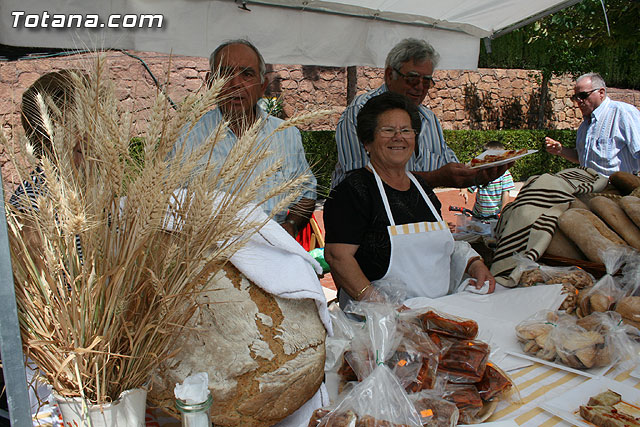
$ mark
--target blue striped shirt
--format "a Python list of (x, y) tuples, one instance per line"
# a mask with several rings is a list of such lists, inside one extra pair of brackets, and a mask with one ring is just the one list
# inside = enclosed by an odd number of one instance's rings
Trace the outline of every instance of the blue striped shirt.
[(592, 168), (602, 175), (609, 176), (618, 170), (632, 173), (640, 172), (640, 111), (635, 106), (622, 102), (614, 101), (607, 97), (580, 125), (577, 132), (576, 148), (580, 165)]
[[(261, 190), (265, 193), (275, 186), (304, 174), (309, 174), (310, 178), (306, 184), (302, 197), (314, 200), (316, 199), (316, 181), (306, 159), (299, 130), (293, 126), (278, 132), (272, 133), (283, 120), (266, 114), (260, 107), (256, 106), (258, 116), (265, 119), (264, 124), (259, 132), (258, 141), (265, 141), (269, 136), (268, 149), (271, 153), (268, 159), (259, 164), (253, 174), (253, 179), (278, 159), (284, 159), (283, 165)], [(198, 122), (184, 140), (186, 155), (208, 139), (222, 119), (222, 112), (217, 108), (206, 113)], [(208, 153), (202, 157), (201, 164), (205, 164), (210, 161), (218, 162), (221, 167), (237, 140), (236, 135), (228, 129), (224, 139), (218, 141), (210, 154)], [(286, 196), (280, 195), (267, 200), (262, 206), (266, 213), (270, 214), (278, 202)], [(275, 213), (274, 220), (280, 223), (286, 218), (287, 210)], [(183, 143), (179, 140), (177, 144)]]
[[(363, 145), (359, 142), (356, 129), (357, 115), (364, 104), (373, 97), (389, 91), (384, 83), (380, 88), (358, 96), (353, 101), (345, 110), (341, 116), (336, 129), (336, 137), (338, 160), (332, 178), (332, 188), (334, 188), (344, 179), (346, 172), (364, 167), (368, 162), (368, 157)], [(421, 172), (437, 170), (446, 164), (453, 162), (458, 162), (456, 155), (446, 144), (440, 124), (433, 112), (424, 105), (420, 105), (418, 108), (422, 125), (422, 129), (417, 139), (418, 155), (414, 154), (408, 162), (408, 170)]]

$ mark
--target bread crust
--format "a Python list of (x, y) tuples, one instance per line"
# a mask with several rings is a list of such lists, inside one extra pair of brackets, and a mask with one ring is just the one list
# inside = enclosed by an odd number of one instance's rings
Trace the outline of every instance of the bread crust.
[(567, 258), (581, 260), (585, 260), (587, 259), (583, 252), (577, 247), (573, 241), (570, 240), (563, 231), (557, 228), (553, 235), (550, 243), (545, 252), (545, 254)]
[(635, 188), (640, 187), (640, 178), (630, 173), (626, 172), (619, 171), (612, 174), (609, 179), (610, 183), (614, 185), (621, 193), (621, 194), (626, 195), (632, 192)]
[(592, 211), (598, 215), (602, 219), (621, 237), (631, 246), (640, 250), (640, 230), (629, 217), (618, 203), (604, 196), (598, 196), (593, 198), (589, 201), (589, 205)]
[(626, 196), (621, 198), (619, 202), (621, 207), (633, 222), (636, 226), (640, 227), (640, 198), (633, 196)]
[(559, 217), (558, 224), (560, 228), (578, 247), (587, 257), (590, 261), (602, 263), (601, 252), (615, 245), (626, 245), (626, 242), (610, 229), (603, 221), (590, 211), (583, 209), (568, 209)]

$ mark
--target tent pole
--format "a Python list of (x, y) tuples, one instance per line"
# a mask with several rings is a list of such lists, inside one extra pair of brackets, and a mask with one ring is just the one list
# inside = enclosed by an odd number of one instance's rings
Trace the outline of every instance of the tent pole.
[(1, 175), (0, 177), (0, 235), (0, 346), (9, 413), (9, 418), (13, 427), (26, 427), (32, 425), (29, 398), (27, 388), (26, 377), (17, 311), (15, 292), (9, 247), (6, 216), (4, 206), (4, 194)]

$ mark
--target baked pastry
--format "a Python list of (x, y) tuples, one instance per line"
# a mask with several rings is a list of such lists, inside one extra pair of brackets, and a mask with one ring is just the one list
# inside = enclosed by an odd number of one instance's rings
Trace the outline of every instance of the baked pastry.
[(545, 284), (546, 282), (545, 277), (540, 268), (535, 269), (527, 270), (522, 273), (518, 282), (518, 285), (522, 287), (527, 287), (534, 286), (538, 284)]
[(635, 418), (630, 415), (619, 411), (614, 406), (590, 406), (580, 406), (580, 415), (586, 420), (599, 427), (627, 427), (640, 426), (640, 422)]
[(621, 315), (624, 322), (630, 325), (635, 327), (640, 328), (640, 296), (629, 296), (621, 299), (617, 304), (615, 310), (617, 312)]
[(436, 332), (441, 334), (464, 339), (474, 339), (478, 333), (478, 324), (473, 320), (461, 318), (455, 316), (445, 315), (432, 310), (430, 310), (425, 313), (418, 316), (418, 318), (422, 323), (424, 330), (428, 332)]
[(588, 404), (590, 406), (613, 406), (619, 403), (622, 399), (621, 395), (611, 390), (607, 390), (606, 392), (599, 393), (598, 395), (590, 397)]
[(486, 155), (482, 158), (475, 158), (471, 160), (471, 166), (473, 167), (509, 159), (527, 153), (528, 149), (524, 148), (517, 150), (505, 150), (503, 153), (494, 155)]

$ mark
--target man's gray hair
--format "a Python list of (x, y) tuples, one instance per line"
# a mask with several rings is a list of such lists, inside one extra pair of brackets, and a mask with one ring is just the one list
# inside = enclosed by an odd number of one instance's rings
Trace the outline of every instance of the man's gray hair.
[(394, 46), (388, 54), (385, 63), (385, 68), (391, 68), (395, 70), (400, 69), (404, 63), (412, 60), (418, 62), (430, 61), (435, 69), (439, 61), (440, 55), (436, 51), (433, 46), (426, 41), (414, 38), (407, 38), (404, 39)]
[(261, 83), (263, 83), (265, 78), (266, 70), (266, 65), (264, 59), (261, 54), (255, 46), (249, 41), (245, 39), (235, 39), (224, 42), (220, 45), (214, 50), (210, 56), (209, 61), (210, 69), (213, 74), (215, 71), (215, 61), (220, 51), (226, 47), (232, 45), (237, 44), (241, 44), (246, 46), (250, 48), (254, 51), (258, 58), (259, 62), (259, 72)]
[(586, 78), (588, 78), (591, 80), (592, 88), (593, 89), (605, 88), (606, 91), (606, 85), (604, 80), (600, 74), (593, 72), (589, 73), (587, 73), (582, 75), (576, 79), (576, 83), (577, 83)]

